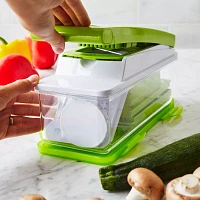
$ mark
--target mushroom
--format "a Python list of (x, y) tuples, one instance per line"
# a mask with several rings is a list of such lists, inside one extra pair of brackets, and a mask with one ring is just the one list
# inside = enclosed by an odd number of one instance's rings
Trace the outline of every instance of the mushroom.
[(166, 200), (200, 200), (200, 180), (193, 174), (188, 174), (181, 177), (177, 178), (171, 181), (167, 184), (166, 191)]
[(104, 199), (98, 198), (90, 198), (87, 200), (102, 200)]
[(126, 200), (161, 200), (164, 195), (164, 185), (162, 181), (155, 173), (148, 169), (144, 168), (138, 168), (134, 169), (129, 173), (127, 178), (129, 185), (133, 186), (132, 187), (131, 191), (129, 193), (126, 198)]
[(30, 194), (28, 195), (23, 197), (18, 200), (46, 200), (44, 197), (37, 194)]
[(198, 177), (199, 180), (200, 178), (200, 167), (199, 167), (192, 173), (197, 177)]

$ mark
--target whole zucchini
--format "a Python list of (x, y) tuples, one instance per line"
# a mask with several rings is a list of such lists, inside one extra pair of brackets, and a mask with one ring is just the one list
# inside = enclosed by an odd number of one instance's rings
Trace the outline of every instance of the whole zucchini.
[(145, 155), (137, 158), (130, 162), (124, 163), (117, 165), (111, 165), (106, 167), (100, 168), (99, 173), (100, 178), (102, 186), (104, 190), (115, 191), (120, 191), (130, 189), (130, 187), (127, 181), (127, 176), (130, 171), (135, 168), (140, 167), (148, 168), (158, 175), (164, 182), (169, 181), (177, 177), (179, 177), (189, 173), (192, 173), (196, 168), (200, 166), (200, 133), (198, 133), (175, 142), (168, 145), (160, 149)]

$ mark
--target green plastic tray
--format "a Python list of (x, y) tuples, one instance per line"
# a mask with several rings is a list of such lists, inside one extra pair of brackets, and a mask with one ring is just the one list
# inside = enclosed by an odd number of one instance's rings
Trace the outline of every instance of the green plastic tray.
[(43, 140), (38, 143), (38, 149), (41, 154), (60, 157), (75, 160), (86, 162), (101, 165), (106, 165), (114, 163), (118, 158), (127, 153), (137, 144), (144, 138), (146, 134), (157, 122), (161, 120), (163, 116), (165, 116), (173, 110), (174, 106), (174, 100), (171, 101), (171, 102), (158, 113), (155, 115), (150, 119), (141, 127), (120, 143), (117, 145), (110, 151), (106, 153), (100, 153), (89, 151), (84, 151), (80, 149), (67, 148), (67, 146), (61, 146), (61, 144), (55, 142), (53, 143), (46, 141)]

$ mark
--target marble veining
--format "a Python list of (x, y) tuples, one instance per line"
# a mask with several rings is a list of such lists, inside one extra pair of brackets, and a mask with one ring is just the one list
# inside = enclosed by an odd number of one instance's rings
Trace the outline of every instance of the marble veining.
[[(98, 175), (99, 166), (59, 158), (40, 155), (37, 150), (37, 142), (40, 140), (38, 134), (26, 136), (0, 141), (0, 200), (16, 200), (21, 196), (31, 193), (38, 193), (44, 196), (49, 200), (74, 200), (87, 199), (94, 196), (100, 197), (106, 200), (123, 200), (129, 192), (111, 193), (104, 191), (101, 187)], [(125, 156), (119, 159), (116, 163), (124, 162), (160, 148), (170, 143), (198, 132), (200, 132), (200, 88), (200, 49), (189, 49), (185, 50), (178, 50), (179, 55), (179, 59), (174, 65), (173, 71), (176, 82), (173, 95), (177, 105), (181, 105), (185, 108), (182, 116), (179, 120), (169, 123), (160, 122), (147, 133), (146, 138)]]

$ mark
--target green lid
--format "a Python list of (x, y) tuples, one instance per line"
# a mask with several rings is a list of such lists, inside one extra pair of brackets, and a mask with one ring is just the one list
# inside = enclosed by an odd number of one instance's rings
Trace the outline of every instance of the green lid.
[[(175, 43), (175, 35), (174, 35), (170, 33), (158, 30), (148, 28), (134, 27), (91, 27), (81, 27), (59, 26), (55, 26), (55, 30), (59, 32), (64, 38), (66, 42), (75, 42), (80, 44), (81, 46), (94, 47), (105, 48), (103, 47), (109, 48), (117, 48), (121, 47), (125, 44), (140, 43), (150, 43), (166, 45), (172, 47), (174, 47)], [(32, 34), (32, 39), (35, 40), (40, 40), (40, 39), (33, 35)]]

